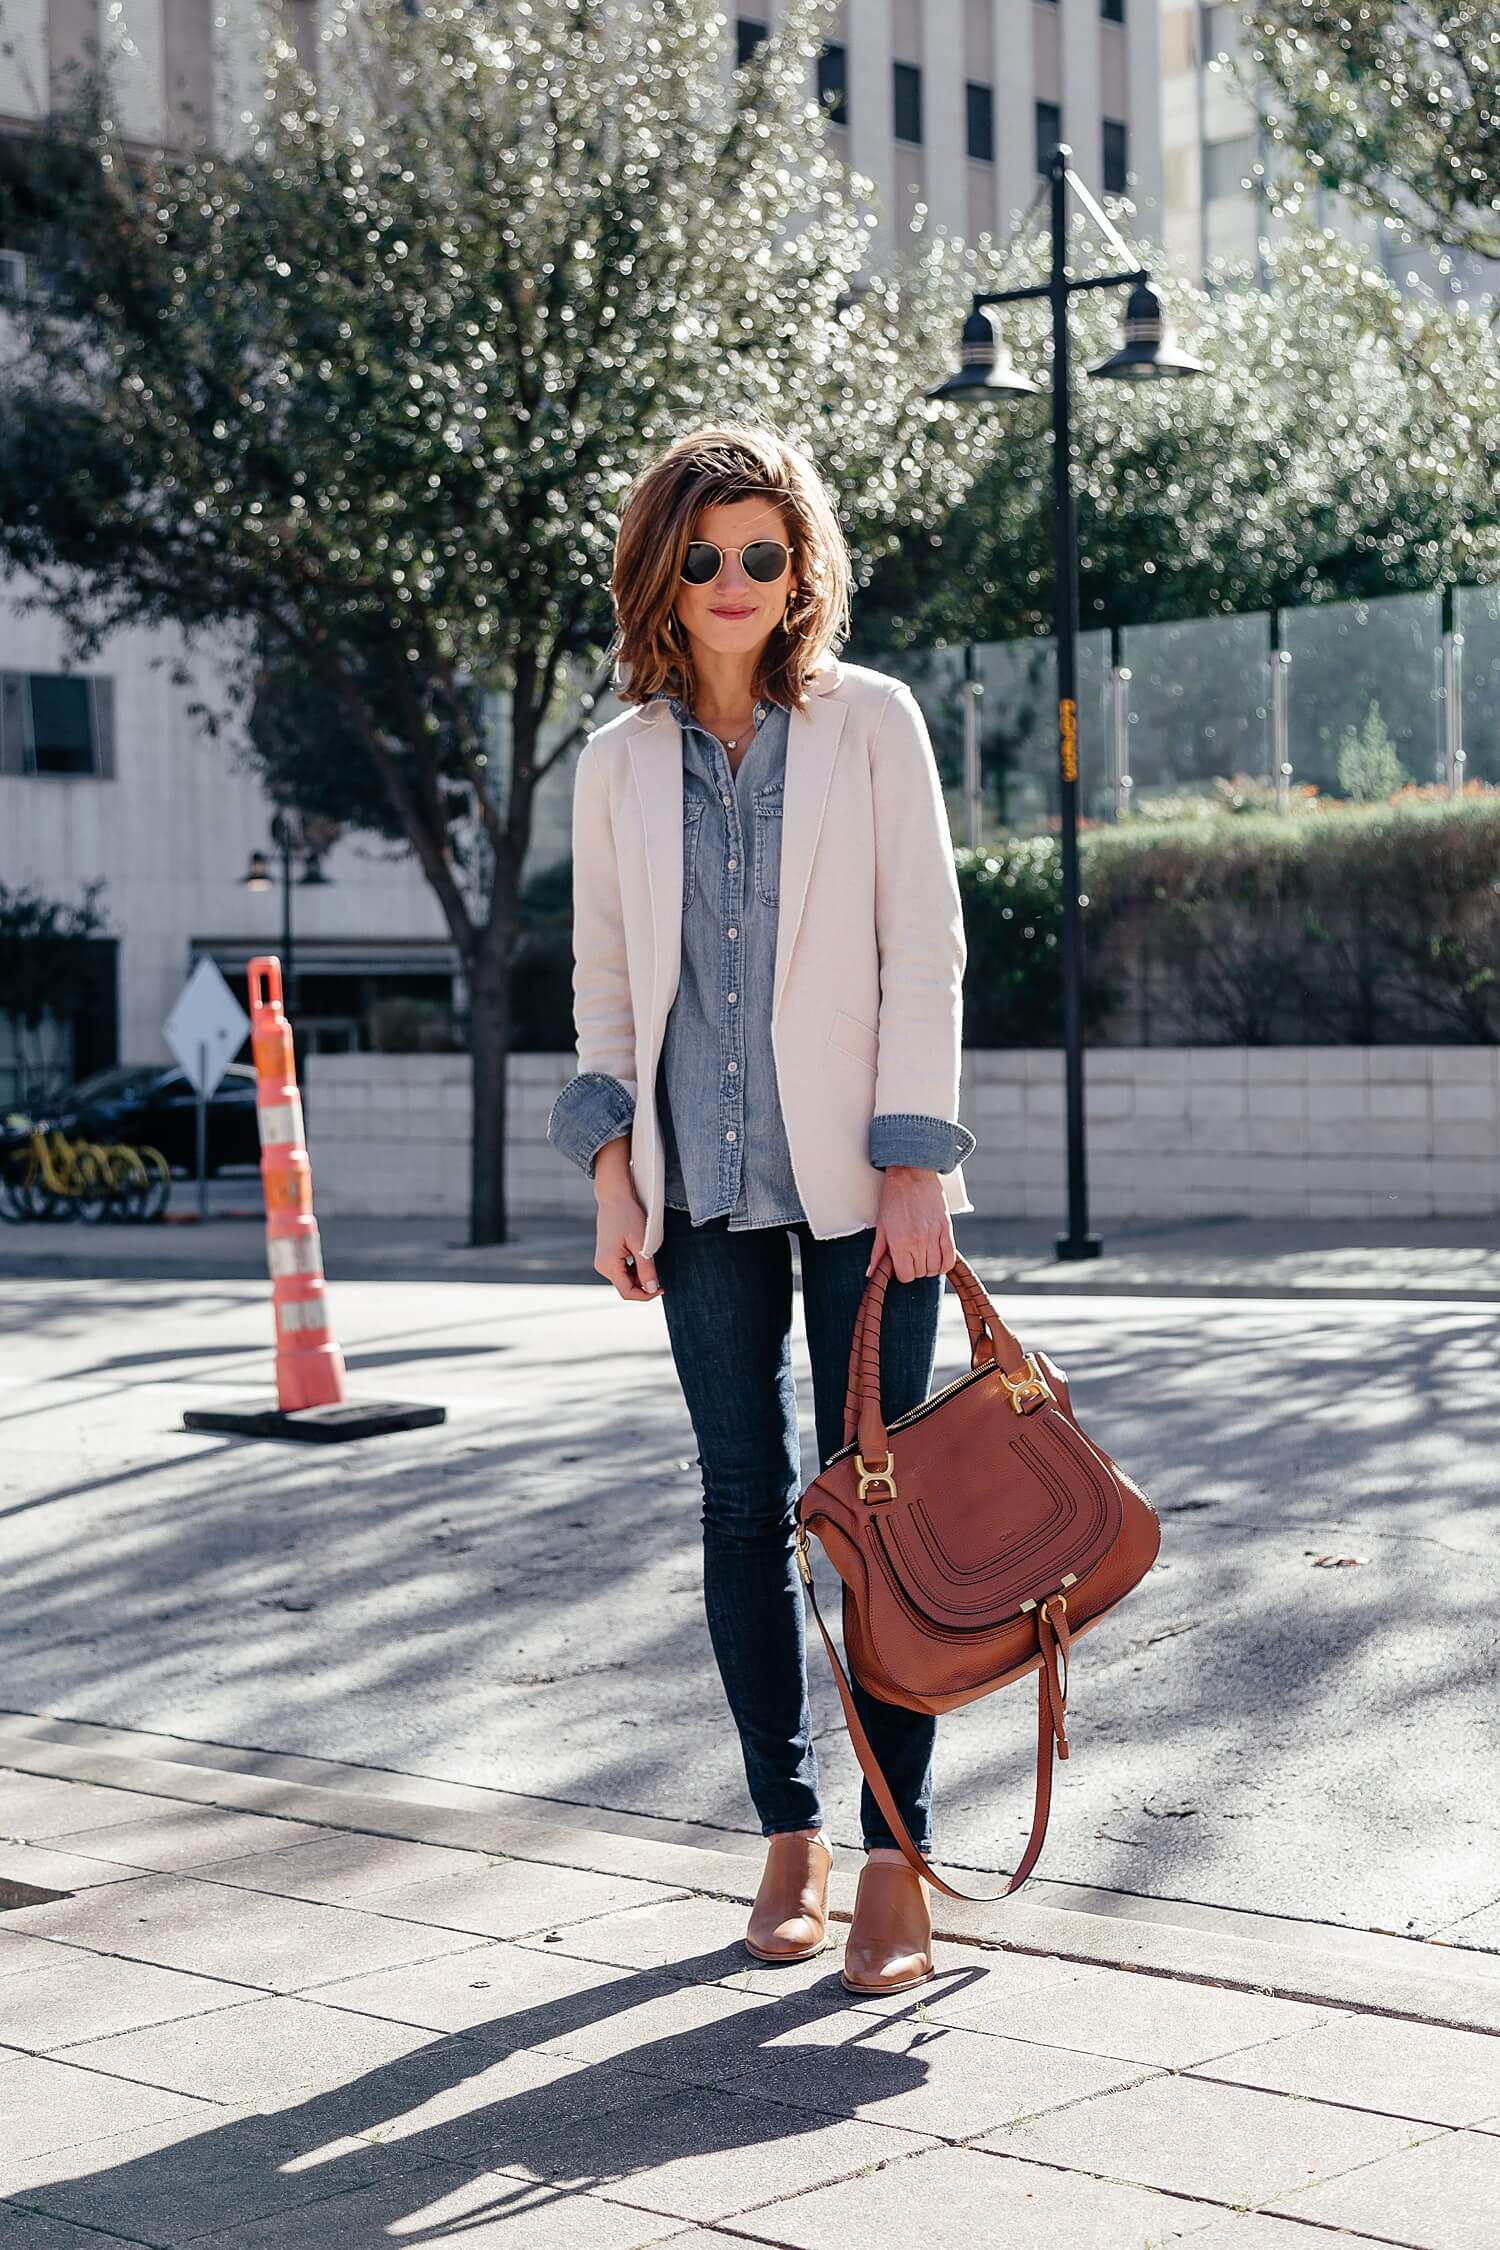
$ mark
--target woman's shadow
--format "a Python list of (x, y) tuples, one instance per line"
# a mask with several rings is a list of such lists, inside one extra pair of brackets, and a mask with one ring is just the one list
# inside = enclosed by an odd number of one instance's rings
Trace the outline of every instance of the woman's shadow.
[[(835, 1975), (785, 1996), (723, 1983), (747, 1962), (734, 1943), (660, 1969), (628, 1971), (573, 1959), (606, 1981), (452, 2031), (325, 2092), (165, 2141), (173, 2124), (142, 2128), (164, 2145), (110, 2163), (106, 2142), (88, 2169), (68, 2170), (67, 2154), (6, 2166), (0, 2189), (10, 2208), (95, 2227), (135, 2245), (178, 2246), (232, 2227), (234, 2242), (351, 2250), (399, 2241), (419, 2244), (461, 2237), (479, 2225), (563, 2208), (576, 2195), (641, 2178), (642, 2241), (650, 2239), (652, 2213), (663, 2213), (662, 2229), (776, 2192), (761, 2167), (741, 2168), (744, 2191), (675, 2181), (655, 2189), (643, 2178), (680, 2158), (725, 2156), (825, 2128), (923, 2084), (928, 2067), (916, 2052), (866, 2044), (923, 2000), (989, 1974), (979, 1967), (952, 1972), (888, 2013), (854, 2009)], [(710, 1989), (736, 1998), (708, 2022), (652, 2038), (609, 2060), (580, 2059), (591, 2029), (672, 1995)], [(481, 1968), (500, 1978), (522, 1948), (502, 1941), (463, 1953), (458, 1973), (474, 1986)], [(831, 2004), (850, 2013), (843, 2037), (780, 2048), (772, 2043), (829, 2013)], [(333, 2006), (337, 1984), (250, 2000)], [(357, 2010), (386, 2027), (406, 2019)], [(101, 2115), (110, 2080), (100, 2074)]]

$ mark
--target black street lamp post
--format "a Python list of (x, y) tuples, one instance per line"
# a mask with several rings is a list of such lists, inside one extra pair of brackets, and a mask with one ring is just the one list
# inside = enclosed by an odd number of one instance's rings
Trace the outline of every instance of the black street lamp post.
[(1200, 373), (1203, 363), (1182, 352), (1164, 329), (1161, 307), (1144, 268), (1082, 279), (1070, 277), (1066, 263), (1067, 188), (1071, 186), (1115, 250), (1128, 261), (1130, 249), (1069, 164), (1072, 149), (1059, 143), (1049, 163), (1051, 256), (1049, 280), (1036, 286), (975, 294), (962, 333), (959, 370), (925, 396), (974, 403), (1009, 395), (1037, 395), (1042, 387), (1017, 371), (1000, 345), (990, 306), (1029, 300), (1050, 300), (1052, 333), (1054, 588), (1061, 830), (1063, 1036), (1066, 1068), (1065, 1099), (1068, 1231), (1055, 1239), (1059, 1260), (1079, 1260), (1100, 1255), (1100, 1238), (1088, 1230), (1083, 1069), (1083, 930), (1077, 835), (1077, 704), (1078, 562), (1071, 466), (1071, 400), (1068, 307), (1073, 292), (1130, 285), (1123, 348), (1087, 372), (1095, 376), (1137, 381)]
[[(297, 835), (296, 825), (284, 809), (277, 808), (271, 822), (271, 838), (280, 858), (280, 878), (282, 897), (282, 944), (281, 961), (287, 1012), (295, 1032), (298, 1012), (293, 947), (292, 900), (292, 857), (294, 849), (304, 853), (304, 870), (299, 882), (304, 887), (323, 887), (330, 881), (322, 868), (320, 855)], [(269, 855), (257, 849), (251, 853), (249, 869), (241, 879), (242, 887), (252, 891), (263, 891), (271, 887), (272, 879)]]

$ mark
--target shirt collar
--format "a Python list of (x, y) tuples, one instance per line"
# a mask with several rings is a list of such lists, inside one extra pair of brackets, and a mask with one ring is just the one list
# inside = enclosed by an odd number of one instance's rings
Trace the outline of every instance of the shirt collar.
[[(673, 716), (681, 726), (696, 725), (691, 712), (682, 698), (674, 696), (666, 699)], [(755, 721), (758, 726), (776, 707), (767, 698), (763, 698), (755, 705)]]

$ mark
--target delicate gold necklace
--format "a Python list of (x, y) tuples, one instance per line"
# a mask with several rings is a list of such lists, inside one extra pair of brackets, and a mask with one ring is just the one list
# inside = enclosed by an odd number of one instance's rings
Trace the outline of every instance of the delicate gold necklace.
[(717, 734), (715, 729), (705, 729), (718, 739), (727, 752), (732, 752), (738, 748), (740, 741), (748, 735), (764, 716), (766, 708), (765, 704), (756, 704), (750, 719), (738, 730), (734, 736), (726, 737)]

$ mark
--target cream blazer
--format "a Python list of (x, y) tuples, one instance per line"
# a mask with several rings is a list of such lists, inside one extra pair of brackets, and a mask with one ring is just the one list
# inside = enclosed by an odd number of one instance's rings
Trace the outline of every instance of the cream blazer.
[[(814, 1236), (828, 1239), (876, 1224), (884, 1172), (867, 1161), (870, 1117), (897, 1111), (957, 1119), (961, 1060), (961, 989), (967, 947), (947, 816), (926, 722), (910, 688), (890, 675), (827, 655), (812, 676), (805, 706), (789, 715), (771, 1027), (777, 1086), (797, 1188)], [(577, 764), (573, 805), (574, 997), (578, 1069), (614, 1075), (635, 1098), (630, 1138), (633, 1185), (647, 1215), (642, 1254), (653, 1256), (663, 1236), (664, 1147), (654, 1094), (665, 1025), (680, 977), (683, 797), (681, 728), (663, 697), (625, 711), (588, 736)], [(940, 1178), (950, 1213), (973, 1210), (959, 1164)]]

